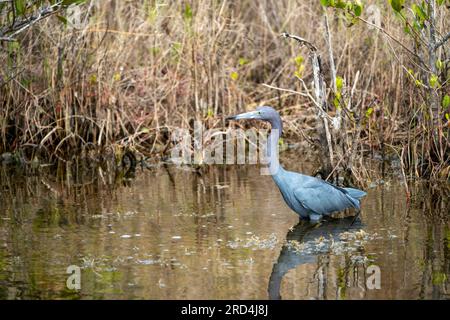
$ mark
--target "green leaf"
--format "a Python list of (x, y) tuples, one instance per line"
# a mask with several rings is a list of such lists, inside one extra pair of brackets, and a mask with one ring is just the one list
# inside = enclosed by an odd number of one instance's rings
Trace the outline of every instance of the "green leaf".
[(96, 74), (92, 74), (90, 77), (89, 82), (92, 86), (93, 85), (97, 83), (97, 76)]
[(442, 106), (445, 110), (446, 109), (450, 106), (450, 97), (449, 95), (445, 95), (443, 98), (442, 102)]
[(439, 84), (437, 75), (433, 74), (430, 78), (429, 83), (432, 88), (436, 88)]
[(68, 20), (63, 16), (57, 15), (56, 17), (65, 25), (69, 24), (68, 23)]
[(439, 272), (434, 272), (432, 275), (432, 281), (433, 285), (437, 285), (444, 284), (447, 280), (447, 275), (445, 273)]
[(341, 95), (339, 92), (338, 93), (337, 92), (333, 101), (333, 103), (336, 109), (339, 110), (341, 109), (340, 103)]
[(13, 52), (17, 52), (20, 48), (20, 44), (21, 43), (13, 41), (15, 42), (8, 42), (7, 46), (8, 48), (8, 50), (11, 54)]
[(238, 62), (240, 66), (241, 66), (245, 65), (249, 63), (249, 60), (245, 58), (241, 57)]
[(341, 77), (337, 76), (336, 79), (336, 87), (339, 93), (342, 90), (344, 82), (344, 79)]
[(184, 19), (187, 21), (188, 21), (192, 20), (193, 14), (191, 7), (189, 3), (186, 3), (183, 14)]
[(305, 68), (304, 64), (304, 60), (303, 56), (299, 55), (295, 57), (294, 60), (296, 66), (296, 70), (294, 73), (295, 76), (301, 78), (304, 70)]
[(299, 55), (295, 57), (294, 60), (297, 67), (301, 65), (302, 65), (303, 61), (304, 63), (304, 58), (300, 55)]
[(428, 17), (428, 16), (425, 10), (422, 6), (417, 4), (413, 4), (412, 7), (411, 7), (416, 16), (422, 24), (426, 19), (427, 21)]
[(362, 3), (358, 0), (354, 3), (353, 7), (353, 11), (356, 17), (357, 15), (357, 17), (361, 16), (363, 8), (363, 7)]
[(26, 10), (26, 1), (24, 0), (14, 0), (15, 10), (16, 8), (16, 13), (19, 15), (24, 15)]
[(404, 28), (403, 29), (406, 34), (411, 34), (411, 30), (409, 26), (410, 25), (405, 24)]
[(156, 19), (158, 15), (158, 10), (156, 4), (154, 7), (150, 7), (148, 10), (148, 18), (147, 16), (148, 21), (152, 24), (155, 23)]
[(121, 74), (119, 72), (116, 72), (115, 74), (114, 72), (113, 79), (115, 82), (121, 81)]
[(403, 8), (403, 7), (405, 0), (389, 0), (390, 3), (392, 8), (395, 10), (393, 11), (400, 12)]
[(344, 1), (338, 0), (337, 3), (333, 4), (332, 6), (340, 9), (344, 9), (347, 5), (348, 4)]
[(238, 80), (239, 76), (239, 74), (237, 72), (233, 71), (232, 73), (231, 71), (230, 78), (234, 81)]
[(73, 4), (74, 4), (78, 5), (83, 3), (86, 1), (84, 0), (65, 0), (60, 3), (64, 6), (69, 6)]

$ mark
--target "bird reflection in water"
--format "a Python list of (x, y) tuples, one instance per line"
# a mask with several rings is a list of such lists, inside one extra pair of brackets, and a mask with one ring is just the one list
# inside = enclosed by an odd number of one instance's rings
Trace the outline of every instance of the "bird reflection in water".
[[(283, 277), (290, 271), (301, 265), (319, 263), (319, 271), (321, 271), (321, 258), (331, 251), (329, 246), (323, 246), (320, 241), (322, 238), (330, 240), (329, 243), (333, 242), (339, 242), (342, 234), (349, 232), (360, 230), (363, 226), (360, 220), (350, 217), (340, 219), (327, 218), (318, 224), (314, 224), (308, 221), (302, 220), (293, 228), (289, 230), (286, 236), (286, 242), (281, 251), (277, 262), (274, 264), (270, 278), (268, 290), (269, 299), (274, 300), (282, 299), (280, 290)], [(319, 287), (318, 298), (325, 298), (325, 292), (327, 285), (323, 273), (318, 275)], [(289, 246), (292, 241), (301, 245), (309, 244), (313, 246), (303, 250), (296, 250)]]

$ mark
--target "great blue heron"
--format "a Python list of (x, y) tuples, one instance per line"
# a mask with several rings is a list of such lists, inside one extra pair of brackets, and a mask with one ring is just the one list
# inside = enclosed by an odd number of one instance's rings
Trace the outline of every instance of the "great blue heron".
[(318, 221), (324, 216), (330, 215), (334, 212), (341, 211), (348, 208), (360, 209), (360, 200), (367, 192), (352, 188), (342, 188), (334, 185), (324, 180), (294, 172), (284, 170), (279, 163), (277, 151), (277, 145), (282, 133), (282, 121), (277, 111), (271, 107), (267, 106), (261, 106), (253, 111), (229, 117), (226, 120), (236, 120), (253, 119), (266, 121), (270, 123), (272, 127), (271, 133), (267, 141), (267, 150), (270, 169), (275, 168), (271, 173), (272, 177), (279, 189), (287, 205), (304, 219), (308, 218), (313, 221)]

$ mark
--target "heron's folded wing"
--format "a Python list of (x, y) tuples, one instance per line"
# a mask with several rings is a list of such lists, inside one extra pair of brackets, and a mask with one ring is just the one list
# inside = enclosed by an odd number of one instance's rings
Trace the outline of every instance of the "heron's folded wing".
[(294, 195), (297, 201), (301, 203), (303, 207), (317, 214), (325, 214), (343, 210), (354, 206), (353, 202), (340, 190), (326, 184), (320, 184), (313, 186), (305, 186), (294, 189)]

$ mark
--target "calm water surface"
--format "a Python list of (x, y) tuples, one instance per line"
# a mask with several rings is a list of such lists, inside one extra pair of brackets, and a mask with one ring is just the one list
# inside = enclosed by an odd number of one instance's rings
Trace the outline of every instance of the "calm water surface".
[[(140, 172), (127, 185), (105, 186), (106, 177), (100, 174), (93, 180), (68, 186), (44, 175), (25, 178), (9, 177), (3, 171), (0, 193), (0, 299), (9, 299), (259, 299), (449, 299), (450, 232), (448, 191), (417, 184), (411, 187), (414, 195), (408, 204), (403, 186), (393, 181), (371, 187), (363, 203), (361, 220), (352, 224), (352, 219), (326, 221), (317, 226), (299, 222), (297, 215), (287, 207), (269, 176), (260, 176), (258, 167), (248, 166), (213, 168), (204, 175), (171, 166)], [(81, 290), (77, 292), (66, 288), (67, 269), (71, 264), (81, 267)], [(294, 162), (286, 166), (290, 169), (311, 173), (311, 168)], [(375, 289), (370, 266), (380, 274), (380, 289)]]

